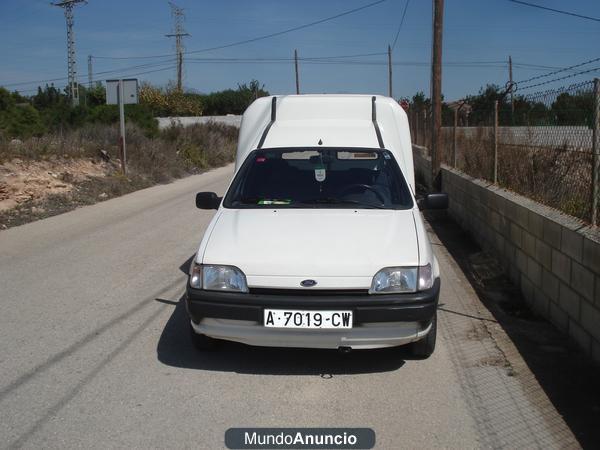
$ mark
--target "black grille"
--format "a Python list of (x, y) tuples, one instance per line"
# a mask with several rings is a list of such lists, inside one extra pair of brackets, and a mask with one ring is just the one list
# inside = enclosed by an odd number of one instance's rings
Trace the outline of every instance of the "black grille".
[(346, 296), (350, 295), (354, 296), (359, 295), (368, 295), (368, 289), (309, 289), (311, 288), (303, 289), (284, 289), (262, 288), (250, 288), (249, 291), (250, 294), (289, 296)]

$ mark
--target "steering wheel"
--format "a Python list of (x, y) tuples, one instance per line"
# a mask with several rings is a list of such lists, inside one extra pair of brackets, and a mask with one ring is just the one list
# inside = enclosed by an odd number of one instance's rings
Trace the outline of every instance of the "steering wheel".
[(386, 199), (377, 189), (370, 185), (357, 183), (353, 184), (347, 186), (340, 191), (338, 195), (344, 196), (342, 195), (347, 194), (354, 190), (358, 188), (362, 188), (363, 190), (367, 190), (375, 194), (377, 198), (381, 201), (382, 205), (386, 203)]

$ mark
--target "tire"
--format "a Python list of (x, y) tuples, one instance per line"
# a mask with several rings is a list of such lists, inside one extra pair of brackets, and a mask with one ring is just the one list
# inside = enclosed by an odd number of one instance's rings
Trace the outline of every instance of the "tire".
[(217, 341), (214, 339), (205, 335), (197, 333), (195, 331), (190, 323), (189, 329), (190, 333), (190, 338), (194, 347), (198, 350), (203, 351), (207, 351), (214, 350), (217, 345)]
[(431, 328), (428, 334), (424, 337), (418, 341), (414, 342), (410, 344), (411, 348), (410, 348), (412, 356), (418, 359), (426, 359), (432, 355), (435, 349), (437, 332), (437, 311), (432, 320), (431, 324)]

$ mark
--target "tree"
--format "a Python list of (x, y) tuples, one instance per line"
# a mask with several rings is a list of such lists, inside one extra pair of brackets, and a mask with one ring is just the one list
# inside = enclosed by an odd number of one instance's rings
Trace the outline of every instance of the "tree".
[(59, 105), (63, 105), (68, 104), (68, 99), (67, 95), (63, 93), (58, 89), (51, 85), (46, 84), (45, 88), (38, 87), (37, 94), (32, 97), (31, 101), (34, 107), (39, 110), (51, 108), (55, 107)]
[(186, 94), (171, 86), (164, 88), (155, 87), (147, 83), (143, 83), (140, 89), (140, 104), (147, 106), (155, 116), (197, 116), (202, 115), (203, 110), (202, 103), (200, 96), (196, 94)]
[(573, 95), (569, 93), (561, 93), (556, 99), (551, 106), (551, 110), (554, 115), (556, 125), (586, 126), (591, 127), (593, 122), (593, 109), (594, 101), (593, 92)]
[(242, 114), (251, 103), (259, 97), (268, 96), (269, 92), (256, 80), (251, 80), (249, 84), (238, 84), (238, 90), (229, 89), (202, 96), (204, 107), (204, 115), (211, 115)]
[(12, 138), (19, 137), (24, 138), (32, 136), (38, 136), (44, 133), (46, 130), (39, 113), (33, 106), (27, 104), (25, 105), (15, 105), (5, 111), (0, 112), (0, 129), (7, 137)]
[(425, 94), (421, 91), (415, 94), (412, 98), (410, 105), (410, 109), (418, 111), (429, 110), (431, 106), (431, 100), (425, 96)]
[(499, 101), (499, 113), (503, 118), (508, 110), (510, 115), (510, 105), (507, 100), (507, 96), (502, 94), (499, 86), (492, 84), (488, 84), (485, 88), (481, 88), (477, 95), (467, 96), (465, 100), (470, 105), (471, 109), (469, 116), (469, 122), (475, 126), (492, 126), (494, 118), (494, 102)]
[(86, 105), (91, 108), (101, 105), (106, 105), (106, 91), (103, 85), (99, 82), (90, 89), (86, 89), (85, 91)]

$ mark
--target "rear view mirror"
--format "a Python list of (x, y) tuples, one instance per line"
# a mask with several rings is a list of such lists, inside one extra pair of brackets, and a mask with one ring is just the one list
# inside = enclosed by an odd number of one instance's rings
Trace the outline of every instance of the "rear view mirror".
[(202, 209), (218, 209), (221, 202), (221, 198), (217, 196), (217, 194), (213, 192), (201, 192), (196, 194), (196, 204), (197, 208)]
[(449, 204), (449, 199), (447, 193), (434, 193), (426, 195), (424, 198), (418, 200), (418, 205), (420, 210), (436, 210), (447, 209)]

